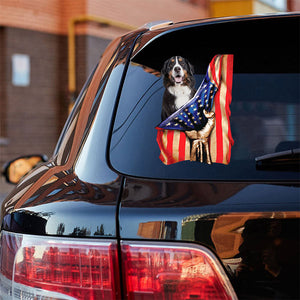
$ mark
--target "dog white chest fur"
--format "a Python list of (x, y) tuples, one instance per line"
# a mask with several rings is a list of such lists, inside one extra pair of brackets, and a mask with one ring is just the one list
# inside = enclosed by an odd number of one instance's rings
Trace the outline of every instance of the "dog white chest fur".
[(168, 87), (168, 91), (173, 95), (175, 96), (175, 103), (176, 109), (178, 109), (183, 106), (186, 102), (190, 100), (191, 89), (187, 86), (179, 85), (174, 85), (176, 86), (172, 86)]

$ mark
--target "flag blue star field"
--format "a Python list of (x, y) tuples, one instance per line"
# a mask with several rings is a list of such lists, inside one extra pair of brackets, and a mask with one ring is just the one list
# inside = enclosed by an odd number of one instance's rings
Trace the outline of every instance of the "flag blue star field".
[(209, 136), (209, 150), (212, 162), (226, 164), (230, 163), (231, 149), (233, 142), (230, 124), (230, 106), (232, 98), (233, 59), (233, 55), (229, 54), (223, 55), (215, 55), (209, 64), (206, 76), (192, 99), (156, 127), (157, 131), (157, 140), (160, 150), (160, 160), (167, 165), (191, 159), (191, 141), (185, 134), (186, 131), (195, 130), (198, 132), (205, 126), (207, 120), (203, 113), (203, 110), (209, 111), (213, 111), (215, 116), (215, 124)]
[(187, 103), (161, 123), (157, 127), (168, 130), (181, 130), (185, 131), (190, 130), (200, 130), (206, 125), (207, 120), (203, 113), (204, 108), (207, 111), (211, 111), (213, 104), (213, 100), (218, 88), (215, 83), (211, 81), (207, 73), (204, 79), (199, 88), (196, 92), (193, 98), (187, 102)]

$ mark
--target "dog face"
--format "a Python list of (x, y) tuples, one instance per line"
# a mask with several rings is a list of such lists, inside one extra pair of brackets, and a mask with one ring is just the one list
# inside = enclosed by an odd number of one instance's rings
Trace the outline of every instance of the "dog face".
[(180, 56), (174, 56), (165, 61), (161, 73), (163, 77), (163, 82), (165, 89), (163, 98), (161, 118), (164, 120), (188, 101), (194, 96), (195, 90), (194, 86), (195, 84), (194, 71), (193, 67), (188, 60)]
[(193, 78), (194, 70), (192, 65), (190, 64), (188, 60), (180, 56), (173, 56), (165, 62), (161, 72), (164, 77), (164, 83), (166, 87), (170, 86), (174, 86), (185, 85), (190, 86), (193, 82)]

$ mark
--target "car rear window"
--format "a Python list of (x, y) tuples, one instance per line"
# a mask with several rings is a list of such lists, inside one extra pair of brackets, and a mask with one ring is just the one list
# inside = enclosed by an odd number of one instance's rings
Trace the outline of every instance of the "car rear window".
[[(266, 155), (299, 148), (299, 43), (299, 19), (292, 17), (287, 18), (261, 19), (205, 25), (192, 25), (160, 34), (134, 56), (128, 69), (118, 106), (110, 143), (109, 159), (114, 169), (124, 174), (147, 178), (201, 180), (291, 180), (299, 178), (299, 173), (290, 163), (280, 168), (272, 166), (273, 162), (266, 168), (257, 168), (257, 159)], [(208, 122), (198, 106), (198, 114), (204, 118), (203, 124), (194, 129), (194, 139), (187, 134), (193, 129), (175, 130), (174, 123), (185, 111), (179, 111), (161, 127), (162, 121), (161, 112), (165, 88), (161, 72), (165, 61), (174, 56), (178, 56), (188, 59), (194, 69), (195, 87), (204, 102), (206, 91), (198, 89), (206, 83), (208, 72), (211, 78), (218, 77), (226, 83), (225, 87), (219, 83), (216, 91), (212, 91), (212, 106), (210, 110), (215, 114), (213, 128), (204, 142), (200, 139)], [(224, 99), (223, 112), (218, 115), (218, 98)], [(210, 73), (217, 66), (222, 66), (222, 72), (217, 70), (215, 76)], [(165, 145), (168, 135), (172, 135), (172, 145)], [(183, 157), (181, 150), (183, 143), (188, 146)], [(185, 112), (193, 114), (189, 105)], [(202, 163), (199, 149), (202, 149)], [(208, 79), (215, 83), (218, 79)], [(181, 124), (187, 121), (182, 117)], [(172, 130), (167, 129), (174, 124)], [(210, 164), (208, 156), (212, 159)]]

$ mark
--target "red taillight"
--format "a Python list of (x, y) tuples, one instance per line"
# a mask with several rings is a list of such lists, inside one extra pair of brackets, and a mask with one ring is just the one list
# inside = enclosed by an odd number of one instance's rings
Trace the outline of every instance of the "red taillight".
[(124, 290), (123, 294), (124, 298), (129, 300), (138, 299), (144, 300), (195, 299), (236, 299), (236, 296), (228, 279), (216, 257), (206, 248), (195, 245), (159, 242), (155, 243), (126, 241), (121, 243), (121, 256), (118, 260), (117, 242), (113, 240), (101, 240), (45, 237), (16, 234), (3, 231), (1, 235), (0, 256), (0, 296), (4, 299), (42, 299), (46, 300), (55, 299), (87, 299), (91, 300), (112, 299), (121, 299), (121, 292), (119, 260), (121, 259), (123, 286)]
[(128, 242), (122, 244), (123, 262), (124, 262), (123, 277), (125, 282), (126, 294), (129, 300), (138, 299), (148, 300), (161, 299), (203, 299), (235, 299), (236, 296), (226, 275), (214, 255), (204, 247), (181, 244), (159, 243), (160, 245), (148, 243), (132, 243)]
[(1, 235), (0, 254), (0, 269), (1, 273), (0, 274), (11, 280), (12, 280), (14, 262), (15, 258), (15, 256), (22, 242), (22, 238), (21, 235), (9, 234), (5, 232), (4, 231)]
[[(20, 235), (2, 232), (2, 245), (0, 289), (9, 290), (5, 286), (5, 278), (12, 280), (12, 285), (11, 292), (18, 299), (26, 296), (29, 299), (35, 299), (41, 297), (44, 299), (68, 299), (72, 297), (76, 299), (120, 299), (118, 273), (117, 247), (115, 242), (107, 241), (79, 240), (55, 238), (46, 238), (24, 235)], [(9, 261), (9, 265), (5, 264), (5, 260)], [(12, 240), (15, 246), (12, 246)]]

